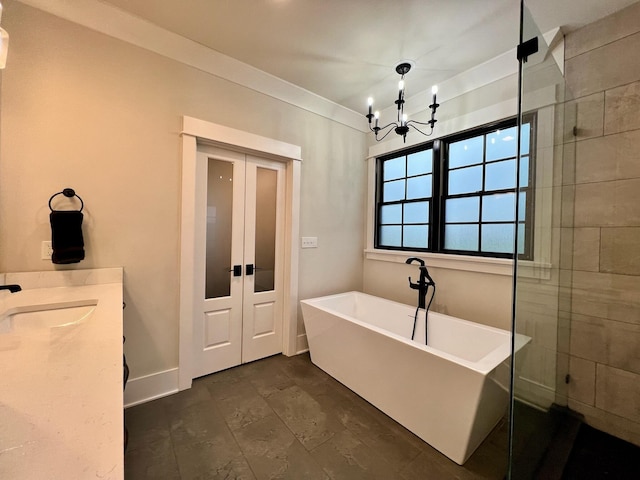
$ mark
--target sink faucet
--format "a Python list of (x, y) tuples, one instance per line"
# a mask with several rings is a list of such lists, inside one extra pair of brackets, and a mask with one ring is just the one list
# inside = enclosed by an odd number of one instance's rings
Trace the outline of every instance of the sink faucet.
[[(425, 345), (427, 345), (427, 317), (429, 309), (435, 295), (435, 283), (429, 274), (426, 266), (424, 260), (416, 257), (411, 257), (406, 260), (405, 264), (411, 264), (415, 262), (419, 263), (420, 277), (418, 283), (413, 283), (410, 276), (408, 279), (410, 288), (413, 289), (418, 290), (418, 305), (415, 313), (412, 337), (412, 341), (414, 339), (416, 327), (418, 312), (421, 309), (425, 310)], [(432, 288), (432, 293), (428, 305), (426, 302), (426, 296), (430, 285)]]
[(8, 290), (12, 293), (14, 293), (18, 292), (22, 290), (21, 286), (16, 284), (12, 284), (8, 285), (0, 285), (0, 290)]

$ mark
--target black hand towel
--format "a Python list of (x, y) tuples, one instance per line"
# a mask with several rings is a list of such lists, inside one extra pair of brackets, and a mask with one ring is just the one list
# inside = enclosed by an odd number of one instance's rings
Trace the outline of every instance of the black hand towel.
[(56, 264), (62, 264), (77, 263), (85, 258), (83, 234), (82, 229), (83, 214), (79, 211), (52, 211), (50, 214), (50, 220), (52, 232), (52, 262)]

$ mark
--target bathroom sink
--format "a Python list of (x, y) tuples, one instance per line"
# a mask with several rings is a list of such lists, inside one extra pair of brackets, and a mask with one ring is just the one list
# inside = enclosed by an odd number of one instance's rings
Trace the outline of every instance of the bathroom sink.
[(97, 300), (80, 300), (82, 301), (63, 302), (40, 305), (32, 305), (15, 307), (10, 309), (0, 316), (0, 333), (16, 333), (56, 328), (80, 324), (91, 316), (97, 305)]

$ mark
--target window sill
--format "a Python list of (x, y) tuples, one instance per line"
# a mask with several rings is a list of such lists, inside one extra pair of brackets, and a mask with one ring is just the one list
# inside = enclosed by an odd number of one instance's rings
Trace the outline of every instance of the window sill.
[[(513, 261), (510, 259), (457, 255), (422, 252), (399, 251), (376, 249), (364, 249), (365, 260), (383, 261), (397, 263), (404, 263), (408, 257), (416, 256), (425, 260), (427, 266), (431, 267), (508, 276), (513, 276)], [(550, 279), (551, 265), (538, 263), (530, 261), (519, 261), (519, 276), (546, 280)]]

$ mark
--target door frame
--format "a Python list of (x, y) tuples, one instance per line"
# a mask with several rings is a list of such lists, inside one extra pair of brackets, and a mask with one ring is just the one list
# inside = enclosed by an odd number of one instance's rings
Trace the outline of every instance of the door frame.
[(191, 387), (193, 367), (193, 339), (194, 305), (199, 300), (195, 296), (195, 277), (196, 247), (195, 243), (196, 205), (196, 163), (199, 144), (206, 144), (282, 162), (286, 164), (285, 184), (285, 219), (283, 307), (283, 341), (282, 352), (289, 357), (297, 353), (298, 266), (299, 252), (297, 247), (299, 234), (301, 146), (291, 144), (183, 115), (182, 136), (182, 181), (180, 267), (178, 388), (182, 391)]

